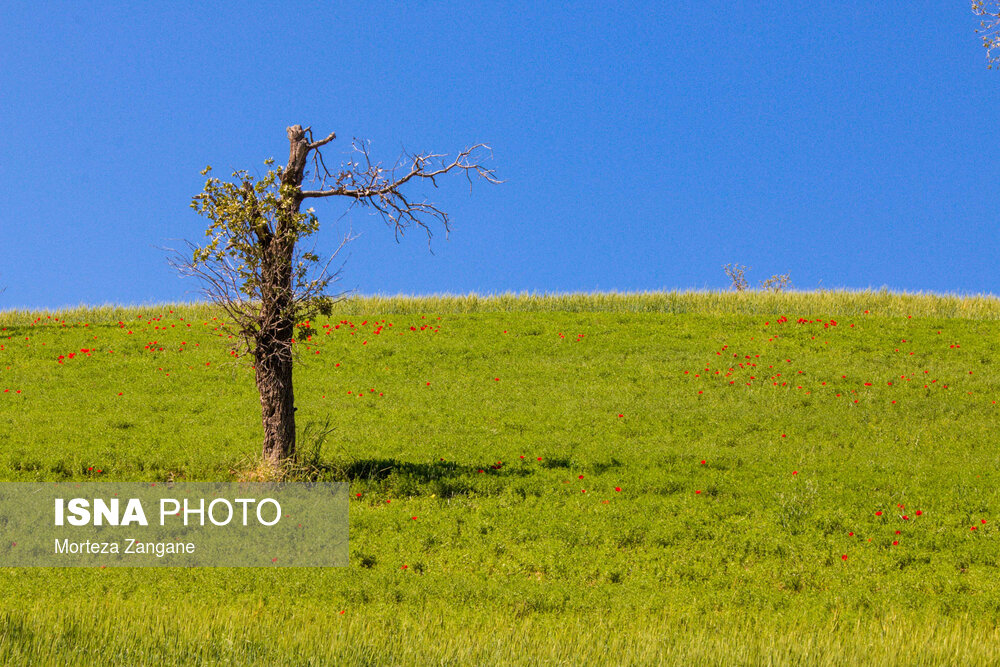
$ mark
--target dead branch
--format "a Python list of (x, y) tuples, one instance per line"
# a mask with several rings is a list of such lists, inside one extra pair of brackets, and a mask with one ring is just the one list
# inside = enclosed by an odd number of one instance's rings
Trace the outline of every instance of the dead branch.
[[(357, 157), (345, 164), (343, 169), (335, 176), (327, 170), (325, 164), (316, 163), (317, 174), (325, 187), (326, 179), (335, 179), (335, 187), (317, 190), (303, 190), (298, 194), (302, 198), (346, 197), (361, 205), (373, 207), (393, 229), (397, 239), (412, 225), (420, 226), (431, 237), (430, 221), (436, 220), (441, 223), (447, 233), (450, 229), (449, 215), (433, 203), (426, 200), (416, 201), (404, 194), (400, 188), (412, 181), (423, 180), (437, 188), (437, 178), (451, 172), (463, 172), (471, 185), (473, 175), (495, 184), (502, 183), (493, 169), (484, 165), (482, 160), (492, 158), (492, 150), (487, 144), (477, 144), (460, 152), (449, 162), (444, 154), (405, 154), (388, 170), (378, 162), (373, 162), (366, 143), (355, 139), (351, 145)], [(315, 150), (314, 159), (320, 152)], [(484, 151), (487, 156), (479, 158)]]

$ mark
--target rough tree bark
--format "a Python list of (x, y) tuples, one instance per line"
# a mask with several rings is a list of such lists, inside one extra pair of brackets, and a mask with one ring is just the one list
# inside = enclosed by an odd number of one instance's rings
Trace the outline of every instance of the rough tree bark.
[(291, 308), (293, 296), (292, 275), (294, 240), (287, 232), (288, 219), (299, 212), (302, 199), (300, 190), (307, 158), (311, 146), (301, 125), (294, 125), (287, 128), (290, 149), (288, 161), (281, 178), (283, 188), (282, 203), (283, 215), (279, 216), (274, 235), (259, 235), (263, 251), (262, 274), (264, 278), (261, 321), (255, 348), (255, 377), (260, 397), (264, 435), (262, 453), (264, 460), (276, 463), (289, 457), (294, 453), (296, 443), (292, 348), (295, 323), (292, 319)]

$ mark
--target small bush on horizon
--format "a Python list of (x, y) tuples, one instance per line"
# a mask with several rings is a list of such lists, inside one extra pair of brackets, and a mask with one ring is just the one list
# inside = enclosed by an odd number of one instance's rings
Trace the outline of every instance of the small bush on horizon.
[(745, 274), (750, 271), (752, 267), (748, 267), (740, 264), (724, 264), (723, 270), (731, 283), (730, 288), (736, 291), (741, 292), (745, 291), (750, 286)]
[(793, 287), (790, 277), (790, 274), (786, 273), (784, 274), (775, 274), (765, 280), (760, 281), (760, 288), (766, 291), (779, 292), (787, 290)]

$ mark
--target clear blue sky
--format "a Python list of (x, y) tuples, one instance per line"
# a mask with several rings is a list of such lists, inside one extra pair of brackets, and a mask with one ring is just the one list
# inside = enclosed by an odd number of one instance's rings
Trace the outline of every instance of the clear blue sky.
[(434, 237), (433, 255), (416, 232), (397, 245), (390, 230), (359, 208), (346, 216), (343, 203), (327, 199), (316, 204), (328, 244), (350, 227), (363, 235), (351, 245), (340, 287), (370, 293), (626, 290), (726, 287), (723, 262), (752, 265), (752, 280), (787, 271), (798, 288), (868, 287), (945, 292), (998, 292), (1000, 243), (995, 190), (1000, 73), (988, 70), (967, 2), (572, 3), (383, 3), (233, 3), (220, 10), (202, 4), (132, 3), (132, 8), (97, 9), (76, 4), (5, 3), (0, 28), (0, 181), (0, 308), (196, 299), (196, 285), (173, 275), (159, 247), (202, 238), (204, 222), (187, 207), (204, 182), (198, 170), (211, 163), (218, 175), (287, 157), (286, 125), (297, 123), (341, 137), (326, 150), (327, 162), (340, 162), (352, 136), (369, 138), (376, 156), (392, 161), (401, 150), (453, 151), (475, 141), (491, 143), (503, 185), (469, 187), (457, 178), (431, 194), (454, 218), (452, 238)]

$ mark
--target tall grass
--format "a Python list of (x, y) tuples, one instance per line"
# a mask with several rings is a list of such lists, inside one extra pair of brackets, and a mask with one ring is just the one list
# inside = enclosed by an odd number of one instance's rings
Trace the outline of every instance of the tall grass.
[(165, 600), (142, 603), (127, 600), (94, 598), (69, 610), (29, 604), (24, 610), (0, 612), (0, 660), (5, 664), (136, 664), (429, 665), (530, 664), (534, 665), (667, 664), (743, 665), (748, 664), (856, 665), (982, 665), (1000, 662), (1000, 629), (994, 623), (968, 617), (950, 619), (889, 615), (879, 618), (847, 619), (834, 615), (819, 621), (802, 617), (776, 623), (771, 619), (729, 611), (702, 617), (666, 613), (647, 616), (613, 613), (566, 616), (550, 614), (508, 619), (501, 623), (491, 614), (471, 611), (460, 619), (429, 609), (403, 615), (389, 608), (368, 616), (340, 615), (337, 610), (305, 610), (290, 606), (254, 604), (243, 610), (210, 606), (174, 606)]
[[(991, 320), (1000, 319), (1000, 298), (989, 294), (968, 295), (896, 292), (866, 289), (862, 290), (770, 291), (676, 291), (553, 293), (520, 293), (416, 296), (400, 295), (347, 296), (336, 303), (334, 314), (355, 315), (432, 313), (443, 314), (515, 312), (591, 312), (726, 315), (730, 314), (765, 315), (819, 314), (844, 317), (869, 313), (889, 317), (937, 317)], [(194, 317), (216, 317), (222, 315), (219, 309), (206, 302), (162, 303), (137, 306), (109, 305), (48, 310), (0, 309), (0, 326), (21, 325), (45, 317), (99, 323), (131, 319), (138, 315), (155, 316), (173, 310)]]

